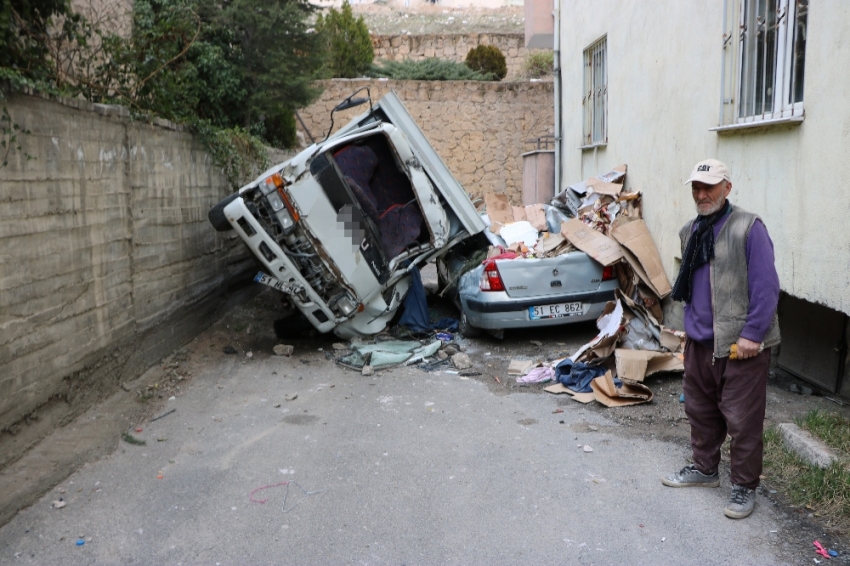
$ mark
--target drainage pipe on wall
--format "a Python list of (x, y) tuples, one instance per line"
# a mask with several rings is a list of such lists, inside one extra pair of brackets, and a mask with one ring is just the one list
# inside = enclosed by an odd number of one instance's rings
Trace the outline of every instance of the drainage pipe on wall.
[(560, 0), (554, 0), (554, 8), (553, 12), (554, 22), (553, 45), (554, 104), (554, 129), (555, 151), (554, 155), (555, 159), (554, 168), (555, 175), (554, 194), (557, 195), (561, 192), (561, 180), (562, 176), (561, 167), (562, 160), (561, 156), (562, 146), (561, 107), (562, 107), (561, 94), (561, 80), (562, 82), (560, 59), (560, 13), (559, 4)]

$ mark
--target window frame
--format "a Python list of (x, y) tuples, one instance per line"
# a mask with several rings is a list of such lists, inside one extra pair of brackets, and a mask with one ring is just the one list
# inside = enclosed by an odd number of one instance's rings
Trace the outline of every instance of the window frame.
[[(801, 122), (804, 118), (805, 48), (807, 28), (808, 0), (724, 0), (723, 76), (721, 91), (720, 126), (711, 130), (723, 130)], [(758, 17), (765, 16), (771, 4), (775, 9), (775, 19), (771, 23), (766, 16), (767, 28)], [(776, 38), (768, 43), (766, 32), (772, 28)], [(754, 62), (762, 64), (761, 78), (758, 69), (751, 69)], [(773, 81), (770, 87), (759, 84), (759, 79)], [(760, 60), (758, 51), (759, 43), (757, 38), (762, 32)], [(802, 50), (798, 61), (798, 47), (802, 34)], [(765, 59), (774, 58), (768, 69)], [(758, 8), (764, 8), (762, 14), (758, 13)]]
[(608, 141), (607, 64), (607, 34), (593, 42), (583, 50), (583, 123), (582, 144), (579, 149), (588, 149), (607, 145)]

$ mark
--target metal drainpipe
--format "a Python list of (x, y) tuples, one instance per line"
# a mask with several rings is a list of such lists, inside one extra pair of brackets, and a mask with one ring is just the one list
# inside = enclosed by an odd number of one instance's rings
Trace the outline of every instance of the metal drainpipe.
[(554, 194), (557, 195), (561, 192), (561, 146), (562, 148), (561, 139), (562, 132), (561, 123), (561, 84), (560, 47), (560, 11), (559, 6), (560, 0), (554, 0), (554, 6), (553, 15), (554, 19), (553, 56), (554, 96), (554, 128), (555, 162), (554, 166), (555, 174)]

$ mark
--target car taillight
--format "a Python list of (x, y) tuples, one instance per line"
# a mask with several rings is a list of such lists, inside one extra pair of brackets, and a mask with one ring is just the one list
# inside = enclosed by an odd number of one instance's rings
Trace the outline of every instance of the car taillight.
[(484, 266), (479, 285), (480, 290), (485, 291), (504, 291), (505, 289), (504, 284), (499, 273), (495, 260), (485, 260)]
[(609, 265), (604, 267), (602, 274), (602, 281), (606, 281), (614, 279), (616, 277), (613, 265)]

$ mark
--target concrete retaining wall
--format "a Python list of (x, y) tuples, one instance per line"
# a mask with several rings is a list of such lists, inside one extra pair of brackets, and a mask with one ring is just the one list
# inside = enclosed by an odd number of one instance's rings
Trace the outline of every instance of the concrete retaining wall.
[[(362, 87), (368, 86), (373, 100), (377, 101), (386, 92), (395, 91), (441, 157), (464, 188), (476, 199), (487, 192), (505, 193), (515, 205), (521, 205), (522, 171), (522, 153), (534, 149), (526, 140), (552, 134), (554, 121), (553, 82), (415, 81), (403, 81), (368, 79), (336, 79), (321, 82), (324, 92), (318, 101), (299, 113), (314, 137), (323, 138), (330, 124), (330, 111), (340, 100)], [(334, 130), (364, 111), (365, 107), (361, 106), (334, 114)]]
[(209, 324), (220, 302), (208, 300), (250, 270), (252, 261), (237, 237), (215, 233), (206, 218), (208, 209), (231, 191), (223, 178), (211, 165), (210, 157), (192, 135), (165, 121), (152, 125), (131, 121), (125, 109), (95, 105), (73, 100), (57, 101), (35, 96), (15, 96), (5, 102), (13, 121), (30, 132), (18, 136), (23, 150), (11, 153), (8, 166), (0, 168), (0, 393), (0, 467), (14, 460), (43, 434), (25, 434), (28, 428), (44, 431), (62, 424), (190, 339)]
[(376, 63), (379, 59), (400, 61), (405, 60), (419, 60), (435, 57), (439, 59), (460, 62), (464, 62), (469, 50), (480, 45), (493, 45), (499, 48), (506, 58), (507, 71), (506, 80), (517, 78), (522, 72), (526, 57), (529, 51), (525, 46), (524, 34), (472, 33), (467, 34), (403, 35), (373, 36), (373, 44)]

